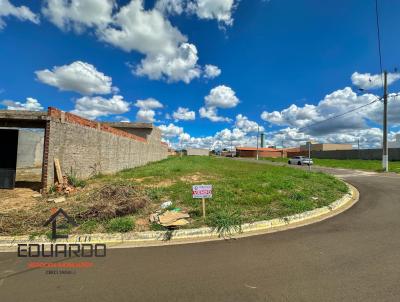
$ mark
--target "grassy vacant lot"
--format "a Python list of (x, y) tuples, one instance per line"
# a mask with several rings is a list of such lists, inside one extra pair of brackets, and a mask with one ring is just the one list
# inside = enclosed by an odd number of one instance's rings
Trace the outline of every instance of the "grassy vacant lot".
[[(206, 225), (217, 227), (225, 225), (236, 225), (246, 222), (279, 217), (302, 212), (327, 205), (342, 196), (348, 190), (345, 184), (329, 175), (276, 166), (264, 165), (221, 158), (201, 157), (176, 157), (133, 169), (125, 170), (114, 175), (99, 176), (90, 180), (85, 188), (69, 198), (67, 202), (60, 205), (70, 214), (74, 216), (80, 225), (79, 227), (68, 231), (86, 233), (157, 229), (155, 225), (148, 225), (149, 214), (155, 211), (163, 201), (173, 200), (173, 207), (177, 207), (188, 212), (191, 216), (188, 228)], [(40, 233), (47, 230), (40, 226), (42, 220), (48, 217), (49, 209), (55, 206), (44, 201), (29, 214), (20, 213), (14, 218), (14, 222), (23, 219), (31, 219), (30, 223), (18, 224), (19, 228), (8, 230), (0, 227), (0, 233), (26, 233), (26, 224), (30, 227), (28, 231)], [(213, 184), (214, 197), (207, 201), (207, 218), (203, 221), (201, 209), (201, 201), (192, 198), (191, 190), (193, 184)], [(115, 203), (131, 198), (136, 201), (129, 207), (123, 205), (115, 212)], [(36, 225), (38, 229), (32, 229), (32, 225)]]
[[(339, 168), (358, 169), (362, 170), (377, 171), (382, 171), (382, 162), (379, 160), (348, 160), (326, 159), (319, 159), (313, 158), (314, 164), (316, 165), (328, 167)], [(389, 164), (389, 168), (391, 172), (400, 173), (400, 161), (390, 161)], [(286, 158), (263, 158), (275, 162), (283, 162), (287, 163), (288, 159)]]

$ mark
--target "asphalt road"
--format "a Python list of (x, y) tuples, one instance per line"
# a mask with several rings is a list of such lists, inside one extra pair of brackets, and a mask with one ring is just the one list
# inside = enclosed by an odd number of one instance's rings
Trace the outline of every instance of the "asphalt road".
[(48, 275), (45, 269), (26, 270), (27, 261), (17, 257), (15, 253), (0, 253), (0, 302), (29, 301), (228, 301), (400, 301), (400, 177), (392, 174), (381, 174), (333, 169), (323, 169), (341, 177), (358, 188), (360, 195), (360, 201), (347, 211), (333, 218), (311, 225), (288, 231), (233, 240), (173, 246), (109, 250), (107, 257), (94, 259), (94, 267), (86, 269), (76, 269), (76, 275)]

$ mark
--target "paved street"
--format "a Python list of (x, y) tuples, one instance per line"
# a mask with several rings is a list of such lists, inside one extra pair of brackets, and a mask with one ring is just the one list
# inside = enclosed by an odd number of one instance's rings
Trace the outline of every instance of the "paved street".
[(26, 270), (26, 261), (17, 258), (15, 253), (0, 253), (0, 301), (154, 301), (362, 301), (400, 301), (400, 177), (396, 175), (349, 171), (341, 169), (322, 169), (341, 177), (358, 188), (360, 195), (360, 201), (346, 212), (325, 221), (293, 230), (232, 240), (174, 246), (109, 250), (106, 258), (96, 258), (94, 268), (78, 269), (76, 275), (46, 275), (44, 269)]

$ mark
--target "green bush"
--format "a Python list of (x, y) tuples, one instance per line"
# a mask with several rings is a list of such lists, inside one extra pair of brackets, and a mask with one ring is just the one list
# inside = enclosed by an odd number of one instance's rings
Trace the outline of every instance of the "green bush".
[(127, 232), (131, 231), (134, 227), (134, 221), (132, 217), (117, 217), (119, 218), (114, 218), (108, 221), (105, 227), (106, 227), (107, 232), (113, 233), (114, 232)]

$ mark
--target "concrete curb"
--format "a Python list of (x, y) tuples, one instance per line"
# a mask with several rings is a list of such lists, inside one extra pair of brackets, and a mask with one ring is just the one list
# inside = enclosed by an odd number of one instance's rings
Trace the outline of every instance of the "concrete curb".
[[(219, 237), (218, 233), (210, 227), (201, 227), (203, 228), (178, 230), (170, 231), (155, 231), (124, 233), (108, 234), (70, 235), (68, 239), (59, 239), (55, 243), (105, 243), (109, 247), (116, 248), (154, 246), (189, 243), (225, 239)], [(357, 189), (350, 184), (346, 183), (349, 189), (349, 193), (327, 206), (302, 213), (275, 219), (243, 224), (241, 232), (234, 232), (233, 236), (236, 238), (281, 231), (298, 227), (318, 222), (334, 216), (348, 209), (358, 201), (359, 197), (359, 193)], [(32, 239), (27, 236), (2, 236), (0, 239), (0, 252), (16, 251), (18, 244), (43, 244), (47, 246), (54, 242), (43, 236)]]

